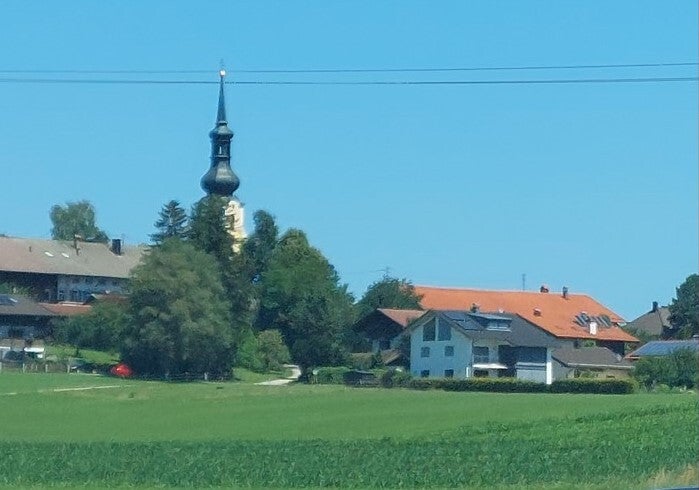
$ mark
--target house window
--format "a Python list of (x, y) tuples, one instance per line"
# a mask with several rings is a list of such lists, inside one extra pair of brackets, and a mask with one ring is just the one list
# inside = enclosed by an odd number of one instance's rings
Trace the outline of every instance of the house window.
[(438, 325), (438, 340), (441, 341), (447, 341), (451, 340), (451, 327), (447, 324), (440, 321)]
[(430, 376), (430, 371), (428, 370), (422, 370), (420, 374), (421, 376), (421, 377), (425, 378)]
[(474, 370), (474, 377), (489, 377), (489, 372), (486, 370)]
[(444, 347), (444, 356), (447, 357), (453, 357), (454, 355), (454, 346), (450, 345)]
[(489, 352), (489, 347), (483, 347), (473, 346), (473, 359), (474, 363), (488, 363), (490, 359)]
[(444, 377), (447, 378), (453, 378), (454, 374), (454, 370), (452, 369), (448, 369), (444, 371)]
[(430, 357), (430, 348), (428, 347), (422, 347), (421, 350), (421, 356), (422, 358), (426, 358)]
[(58, 290), (57, 296), (57, 300), (60, 301), (65, 301), (65, 291), (63, 290)]
[(431, 322), (423, 326), (423, 341), (434, 341), (435, 339), (435, 323), (433, 319)]
[(75, 290), (71, 290), (70, 295), (70, 301), (76, 302), (79, 301), (79, 291)]

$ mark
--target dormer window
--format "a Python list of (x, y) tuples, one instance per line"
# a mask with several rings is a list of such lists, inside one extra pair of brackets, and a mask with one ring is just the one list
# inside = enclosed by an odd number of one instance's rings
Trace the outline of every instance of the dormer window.
[(487, 325), (487, 329), (490, 330), (505, 331), (509, 331), (510, 329), (510, 323), (509, 321), (501, 320), (490, 320)]

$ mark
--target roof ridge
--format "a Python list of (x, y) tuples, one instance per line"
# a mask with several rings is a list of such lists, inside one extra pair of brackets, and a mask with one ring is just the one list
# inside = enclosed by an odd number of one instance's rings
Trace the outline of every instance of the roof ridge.
[[(446, 290), (453, 291), (473, 291), (482, 292), (505, 293), (511, 293), (539, 295), (559, 296), (558, 294), (549, 292), (550, 293), (544, 293), (534, 290), (529, 290), (501, 289), (473, 288), (475, 287), (450, 287), (440, 286), (420, 285), (416, 284), (413, 288), (423, 288), (436, 289), (446, 291)], [(584, 296), (589, 298), (593, 297), (588, 293), (582, 292), (574, 293), (568, 292), (568, 296)]]

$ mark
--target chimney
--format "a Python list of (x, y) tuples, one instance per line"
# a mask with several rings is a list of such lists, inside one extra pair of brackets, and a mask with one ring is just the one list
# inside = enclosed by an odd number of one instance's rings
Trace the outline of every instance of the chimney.
[(541, 284), (540, 291), (542, 293), (549, 293), (549, 289), (547, 285), (543, 284), (542, 286)]
[(472, 303), (470, 310), (472, 313), (476, 313), (480, 311), (479, 310), (480, 306), (476, 303)]
[(653, 301), (652, 304), (652, 308), (651, 312), (654, 313), (658, 311), (658, 303), (657, 301)]
[(533, 311), (534, 316), (541, 316), (542, 314), (541, 309), (539, 308), (534, 308)]
[(79, 255), (80, 248), (79, 243), (83, 238), (81, 235), (75, 234), (74, 233), (73, 240), (73, 246), (77, 255)]
[(564, 286), (562, 289), (562, 296), (564, 299), (568, 299), (568, 287)]
[(122, 240), (120, 239), (112, 239), (111, 244), (111, 251), (116, 255), (121, 255), (122, 253)]

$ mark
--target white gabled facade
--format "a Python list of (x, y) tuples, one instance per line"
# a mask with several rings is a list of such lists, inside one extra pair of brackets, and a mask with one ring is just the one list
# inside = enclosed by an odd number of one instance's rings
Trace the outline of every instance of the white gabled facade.
[(472, 341), (456, 329), (442, 321), (442, 326), (433, 314), (430, 319), (420, 324), (410, 331), (410, 364), (411, 374), (415, 377), (448, 377), (465, 378), (472, 376), (470, 362), (472, 355)]
[[(468, 331), (456, 326), (437, 312), (429, 312), (406, 333), (410, 338), (410, 372), (415, 377), (441, 378), (497, 377), (501, 374), (527, 380), (549, 383), (553, 382), (553, 368), (551, 360), (551, 348), (542, 346), (538, 348), (518, 348), (515, 361), (511, 358), (516, 347), (506, 341), (483, 337), (482, 329), (473, 339), (468, 335)], [(527, 359), (523, 350), (535, 351), (536, 358)], [(505, 327), (496, 325), (494, 330), (509, 330), (509, 326)], [(506, 360), (508, 349), (512, 352)], [(499, 358), (503, 347), (503, 359)]]

